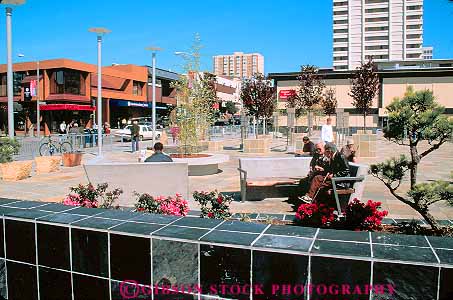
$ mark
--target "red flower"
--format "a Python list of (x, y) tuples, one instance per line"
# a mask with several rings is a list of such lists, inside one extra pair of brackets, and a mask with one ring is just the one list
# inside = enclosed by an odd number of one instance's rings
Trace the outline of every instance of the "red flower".
[(223, 202), (223, 199), (221, 195), (220, 194), (217, 198), (217, 203), (220, 204)]
[(214, 216), (215, 215), (211, 212), (208, 213), (208, 218), (213, 218)]

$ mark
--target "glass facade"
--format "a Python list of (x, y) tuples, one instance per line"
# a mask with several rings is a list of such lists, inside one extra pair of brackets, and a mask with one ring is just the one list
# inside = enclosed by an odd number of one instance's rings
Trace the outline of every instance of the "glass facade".
[[(22, 72), (14, 72), (13, 75), (13, 95), (16, 96), (21, 96), (22, 86), (22, 81), (26, 75)], [(5, 73), (0, 75), (0, 97), (6, 97), (7, 95), (7, 74)]]
[(84, 75), (80, 72), (73, 70), (57, 70), (52, 72), (50, 77), (51, 79), (50, 94), (66, 94), (85, 95), (85, 79)]

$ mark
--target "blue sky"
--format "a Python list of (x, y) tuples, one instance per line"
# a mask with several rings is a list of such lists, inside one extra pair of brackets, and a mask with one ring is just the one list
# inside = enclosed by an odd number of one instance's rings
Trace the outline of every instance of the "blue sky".
[[(13, 9), (13, 49), (15, 62), (26, 60), (16, 57), (19, 52), (41, 60), (64, 57), (96, 64), (96, 36), (88, 31), (88, 27), (107, 27), (113, 32), (105, 37), (103, 47), (103, 65), (114, 63), (150, 64), (151, 55), (143, 49), (149, 45), (156, 45), (165, 49), (158, 56), (158, 67), (179, 71), (183, 60), (173, 55), (174, 51), (184, 51), (190, 47), (195, 32), (200, 33), (204, 48), (202, 52), (202, 68), (206, 70), (212, 69), (212, 55), (227, 54), (237, 51), (262, 53), (265, 58), (265, 72), (274, 72), (297, 71), (301, 64), (313, 64), (324, 67), (332, 66), (332, 0), (201, 0), (191, 1), (175, 0), (171, 1), (153, 0), (114, 1), (110, 0), (28, 0), (25, 5)], [(434, 54), (435, 58), (453, 58), (453, 5), (446, 0), (425, 0), (424, 33), (425, 45), (435, 46)], [(0, 17), (0, 63), (6, 63), (6, 45), (4, 8)]]

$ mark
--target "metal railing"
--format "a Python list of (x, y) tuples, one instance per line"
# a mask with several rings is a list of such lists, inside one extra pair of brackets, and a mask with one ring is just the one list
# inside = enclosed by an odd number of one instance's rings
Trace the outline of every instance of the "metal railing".
[[(57, 145), (64, 142), (69, 142), (72, 146), (72, 151), (96, 151), (98, 144), (97, 137), (96, 133), (92, 134), (86, 133), (88, 134), (52, 134), (50, 137)], [(40, 139), (33, 137), (20, 137), (16, 138), (20, 145), (19, 153), (14, 157), (19, 160), (28, 159), (33, 159), (38, 156), (40, 156), (39, 149), (42, 144), (48, 142), (49, 136), (47, 136)], [(113, 151), (113, 136), (109, 134), (103, 134), (103, 151)]]

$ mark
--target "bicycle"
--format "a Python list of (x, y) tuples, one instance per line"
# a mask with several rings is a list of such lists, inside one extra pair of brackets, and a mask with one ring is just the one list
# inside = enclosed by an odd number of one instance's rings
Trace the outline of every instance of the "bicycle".
[(52, 155), (58, 152), (62, 154), (65, 153), (71, 152), (73, 151), (73, 147), (71, 143), (67, 141), (62, 141), (58, 142), (52, 141), (50, 134), (48, 137), (43, 138), (43, 140), (47, 138), (49, 140), (46, 142), (41, 144), (40, 149), (39, 147), (39, 152), (41, 156), (48, 156), (46, 155), (54, 156)]

